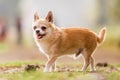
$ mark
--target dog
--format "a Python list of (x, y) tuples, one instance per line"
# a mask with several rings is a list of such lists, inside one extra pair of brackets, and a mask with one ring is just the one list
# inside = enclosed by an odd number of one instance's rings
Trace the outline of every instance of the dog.
[(35, 41), (41, 52), (45, 54), (47, 56), (48, 60), (45, 66), (44, 71), (45, 72), (50, 72), (55, 70), (56, 68), (55, 69), (56, 64), (55, 63), (58, 57), (65, 55), (75, 55), (73, 56), (78, 57), (81, 53), (84, 59), (84, 64), (82, 70), (82, 71), (86, 71), (86, 70), (90, 63), (91, 69), (90, 67), (91, 71), (94, 71), (95, 69), (94, 64), (94, 60), (92, 56), (93, 51), (94, 52), (98, 45), (104, 41), (106, 33), (106, 27), (102, 28), (99, 34), (100, 35), (98, 35), (92, 31), (88, 29), (84, 28), (76, 27), (63, 28), (57, 27), (54, 23), (53, 15), (52, 11), (49, 11), (47, 15), (44, 19), (40, 18), (40, 17), (37, 12), (36, 14), (35, 12), (34, 17), (34, 23), (32, 29), (33, 27), (33, 34)]

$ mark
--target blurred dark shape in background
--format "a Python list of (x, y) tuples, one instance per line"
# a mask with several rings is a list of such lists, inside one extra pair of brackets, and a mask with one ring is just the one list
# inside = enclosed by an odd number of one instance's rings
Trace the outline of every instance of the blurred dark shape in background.
[(17, 37), (17, 44), (20, 45), (22, 44), (22, 26), (21, 21), (21, 17), (20, 16), (16, 18), (16, 25)]
[(118, 47), (120, 50), (120, 37), (118, 43)]
[(106, 20), (108, 19), (107, 16), (108, 18), (107, 13), (107, 9), (108, 5), (107, 7), (107, 1), (105, 0), (98, 0), (98, 11), (99, 9), (98, 14), (98, 20), (97, 25), (101, 26), (100, 27), (107, 24), (108, 21)]
[(6, 27), (7, 29), (6, 20), (5, 19), (1, 18), (0, 21), (0, 42), (4, 42), (6, 37), (6, 30), (7, 32)]
[(99, 0), (97, 1), (98, 5), (98, 12), (97, 19), (98, 17), (97, 21), (97, 25), (103, 26), (104, 25), (116, 25), (114, 24), (119, 25), (120, 23), (120, 0)]
[[(0, 0), (0, 17), (4, 17), (0, 20), (0, 41), (4, 41), (5, 40), (5, 36), (7, 36), (8, 43), (10, 42), (16, 45), (16, 42), (18, 46), (19, 45), (24, 44), (24, 42), (29, 44), (32, 43), (33, 39), (32, 32), (31, 26), (32, 28), (32, 22), (33, 16), (36, 11), (39, 13), (42, 19), (50, 9), (52, 11), (54, 15), (55, 23), (58, 26), (63, 26), (61, 27), (68, 26), (82, 26), (89, 27), (89, 28), (93, 27), (97, 29), (101, 29), (99, 27), (107, 26), (105, 27), (110, 28), (112, 28), (111, 29), (117, 26), (117, 27), (120, 26), (120, 0), (83, 0), (71, 1), (57, 0), (47, 1), (43, 1), (37, 0), (39, 1), (29, 0), (11, 0), (9, 3), (9, 0)], [(113, 42), (112, 39), (113, 41), (113, 37), (110, 36), (109, 43), (108, 44)], [(119, 45), (118, 38), (116, 37), (115, 39), (117, 44)], [(119, 32), (115, 31), (116, 34), (119, 34)], [(110, 33), (114, 35), (112, 31)], [(7, 28), (7, 32), (6, 34), (6, 30)], [(120, 28), (116, 29), (117, 30)], [(23, 28), (24, 26), (24, 30)], [(51, 5), (52, 4), (54, 5)]]
[(39, 52), (34, 41), (32, 33), (33, 14), (37, 11), (41, 18), (44, 18), (48, 11), (50, 10), (53, 12), (54, 16), (55, 25), (63, 27), (68, 27), (75, 26), (89, 28), (95, 32), (98, 33), (101, 28), (101, 27), (106, 26), (107, 28), (107, 35), (104, 43), (100, 46), (99, 50), (96, 55), (96, 59), (98, 60), (112, 63), (113, 62), (120, 62), (120, 35), (120, 0), (0, 0), (0, 53), (6, 53), (4, 54), (0, 54), (0, 61), (2, 62), (6, 60), (6, 61), (23, 59), (21, 60), (34, 59), (41, 59), (45, 58), (42, 55), (40, 56)]
[(114, 6), (111, 10), (111, 16), (116, 23), (117, 21), (117, 24), (120, 24), (120, 0), (115, 0), (115, 2), (113, 6)]

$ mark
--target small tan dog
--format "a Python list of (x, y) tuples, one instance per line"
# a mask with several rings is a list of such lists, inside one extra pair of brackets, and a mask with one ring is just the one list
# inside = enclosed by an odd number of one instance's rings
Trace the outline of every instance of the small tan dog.
[(75, 56), (76, 57), (80, 55), (81, 53), (84, 58), (84, 65), (82, 69), (82, 71), (85, 71), (90, 63), (91, 69), (91, 71), (93, 71), (95, 70), (94, 65), (94, 60), (92, 56), (92, 54), (95, 50), (98, 45), (99, 44), (104, 41), (106, 30), (106, 28), (101, 29), (99, 36), (93, 32), (85, 28), (72, 27), (70, 28), (60, 28), (55, 25), (54, 26), (53, 19), (53, 15), (51, 11), (49, 11), (45, 19), (41, 19), (36, 12), (34, 15), (34, 21), (33, 32), (35, 40), (40, 50), (41, 51), (47, 56), (48, 60), (45, 67), (44, 72), (50, 72), (55, 70), (55, 62), (58, 57), (65, 55), (70, 55), (74, 54)]

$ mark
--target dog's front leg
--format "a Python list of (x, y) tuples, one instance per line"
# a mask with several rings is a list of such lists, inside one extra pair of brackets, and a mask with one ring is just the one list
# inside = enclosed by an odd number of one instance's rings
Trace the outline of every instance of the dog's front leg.
[(54, 56), (55, 57), (51, 57), (46, 64), (44, 71), (45, 72), (51, 72), (51, 70), (52, 64), (53, 66), (56, 60), (58, 58)]

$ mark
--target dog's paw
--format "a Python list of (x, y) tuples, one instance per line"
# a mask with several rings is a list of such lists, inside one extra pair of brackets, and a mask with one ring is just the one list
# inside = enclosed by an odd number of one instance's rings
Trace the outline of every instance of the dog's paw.
[(45, 68), (43, 72), (51, 72), (49, 69)]
[(92, 69), (92, 70), (89, 71), (91, 72), (96, 72), (96, 69)]

